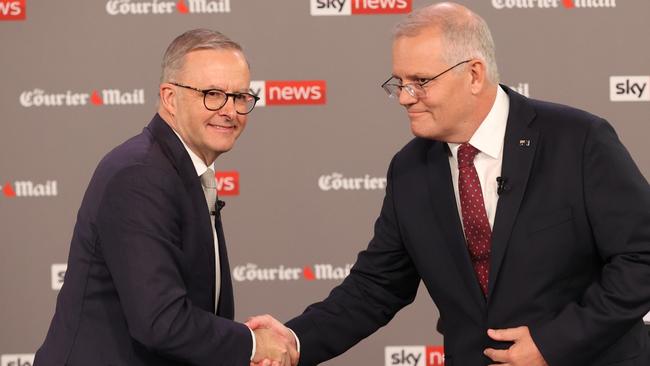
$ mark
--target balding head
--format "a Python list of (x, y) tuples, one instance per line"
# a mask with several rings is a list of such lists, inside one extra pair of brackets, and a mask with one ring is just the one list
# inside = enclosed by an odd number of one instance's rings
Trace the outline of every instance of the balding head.
[(467, 59), (480, 59), (485, 63), (487, 77), (489, 81), (496, 84), (500, 81), (496, 62), (494, 42), (486, 22), (477, 14), (459, 4), (448, 2), (444, 2), (425, 7), (414, 11), (402, 21), (396, 25), (393, 34), (393, 38), (416, 36), (425, 29), (433, 28), (441, 35), (444, 47), (441, 57), (447, 64), (452, 65)]

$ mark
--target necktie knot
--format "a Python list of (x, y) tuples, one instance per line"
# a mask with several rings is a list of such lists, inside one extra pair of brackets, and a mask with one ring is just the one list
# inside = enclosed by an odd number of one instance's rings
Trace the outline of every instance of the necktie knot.
[(475, 158), (479, 151), (478, 149), (468, 143), (464, 143), (459, 146), (458, 153), (458, 165), (459, 169), (466, 168), (464, 167), (472, 166)]
[(209, 168), (200, 176), (202, 187), (207, 188), (216, 189), (216, 183), (215, 174), (213, 170)]

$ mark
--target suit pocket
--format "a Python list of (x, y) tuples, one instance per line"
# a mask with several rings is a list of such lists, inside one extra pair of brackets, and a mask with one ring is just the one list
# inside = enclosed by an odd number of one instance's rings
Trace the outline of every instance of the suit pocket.
[(572, 220), (573, 218), (572, 211), (570, 207), (565, 207), (565, 208), (541, 215), (533, 218), (531, 223), (528, 229), (528, 233), (531, 234), (548, 229)]

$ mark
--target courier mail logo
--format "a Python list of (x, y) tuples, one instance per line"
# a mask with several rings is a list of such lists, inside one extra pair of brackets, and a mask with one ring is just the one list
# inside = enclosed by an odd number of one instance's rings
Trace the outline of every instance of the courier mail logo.
[(387, 346), (385, 349), (385, 366), (444, 366), (445, 358), (443, 346)]
[(492, 0), (492, 6), (496, 9), (502, 10), (503, 9), (557, 9), (555, 8), (567, 9), (616, 8), (616, 0)]
[(319, 105), (326, 104), (326, 84), (325, 80), (280, 81), (266, 80), (268, 81), (251, 81), (250, 86), (251, 92), (260, 98), (256, 105), (259, 107), (265, 106), (286, 105)]
[(25, 0), (0, 0), (0, 20), (26, 20), (26, 15)]
[(610, 76), (610, 101), (615, 102), (641, 101), (646, 102), (650, 101), (650, 76)]
[(412, 0), (310, 0), (310, 14), (313, 16), (338, 16), (361, 15), (388, 14), (398, 14), (409, 13), (412, 8)]
[(318, 186), (321, 191), (357, 190), (383, 190), (386, 188), (387, 180), (385, 177), (372, 177), (368, 174), (366, 174), (362, 177), (347, 177), (342, 174), (337, 172), (332, 172), (334, 173), (321, 175), (318, 180)]
[(135, 89), (126, 91), (118, 89), (96, 89), (89, 92), (76, 92), (69, 90), (62, 92), (51, 92), (38, 88), (22, 92), (19, 97), (19, 101), (22, 106), (26, 108), (35, 107), (80, 107), (88, 105), (98, 106), (129, 105), (141, 105), (145, 104), (144, 89)]
[(290, 281), (303, 280), (307, 281), (326, 280), (342, 280), (349, 275), (352, 265), (337, 266), (330, 264), (316, 264), (312, 266), (309, 265), (301, 267), (290, 267), (282, 265), (274, 267), (261, 267), (253, 263), (248, 263), (245, 265), (238, 265), (233, 267), (232, 272), (232, 278), (237, 282), (270, 281)]
[(204, 14), (227, 13), (231, 13), (230, 0), (182, 0), (170, 1), (148, 0), (144, 1), (128, 0), (109, 0), (106, 4), (105, 9), (108, 14), (112, 16), (121, 15), (163, 15), (176, 13), (183, 14)]
[(4, 354), (0, 356), (0, 366), (31, 366), (34, 364), (34, 360), (35, 354)]
[(239, 173), (236, 171), (216, 171), (215, 176), (217, 187), (217, 192), (219, 196), (235, 196), (239, 195)]
[(56, 180), (48, 180), (44, 182), (36, 182), (29, 180), (21, 180), (12, 182), (7, 181), (3, 184), (0, 184), (0, 190), (5, 197), (10, 198), (14, 198), (18, 197), (22, 198), (41, 197), (53, 197), (58, 196), (58, 184)]

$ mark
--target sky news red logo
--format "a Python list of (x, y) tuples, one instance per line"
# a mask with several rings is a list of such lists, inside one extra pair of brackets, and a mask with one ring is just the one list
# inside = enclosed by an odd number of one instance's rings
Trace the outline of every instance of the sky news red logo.
[(215, 175), (217, 186), (217, 191), (219, 196), (235, 196), (240, 194), (239, 181), (239, 173), (236, 171), (216, 171)]
[(26, 11), (25, 0), (0, 0), (0, 20), (26, 20)]
[(296, 105), (321, 105), (326, 104), (326, 80), (320, 80), (284, 81), (275, 81), (269, 80), (267, 81), (251, 81), (250, 86), (251, 91), (261, 98), (255, 106)]
[(412, 0), (310, 0), (310, 14), (313, 16), (338, 16), (361, 15), (399, 14), (409, 13), (412, 9)]
[(434, 346), (385, 346), (385, 366), (444, 366), (445, 360), (444, 348), (440, 345)]

